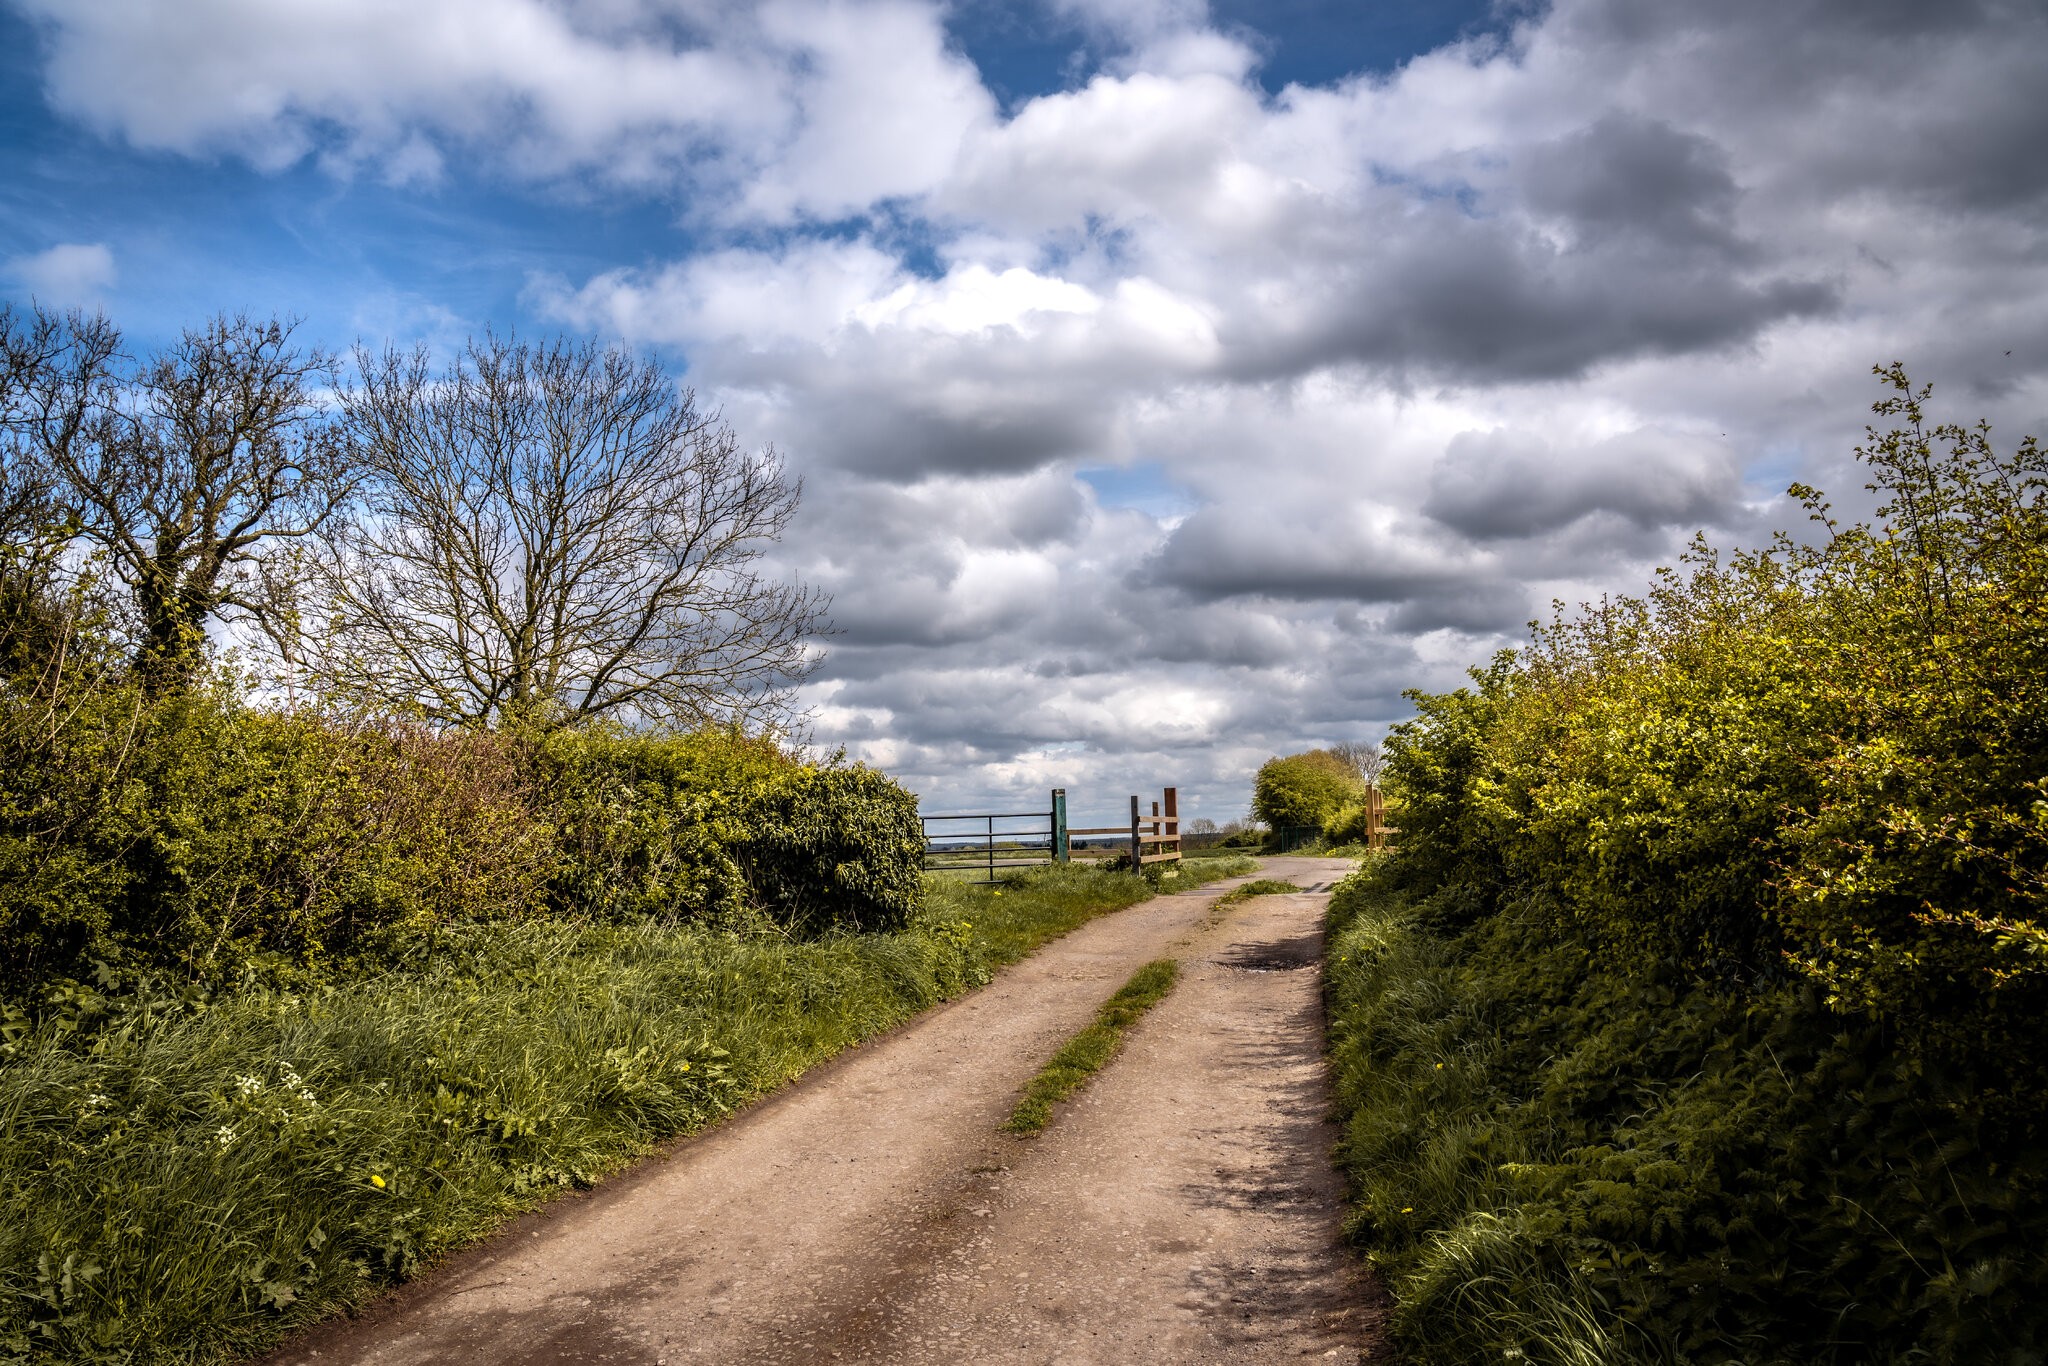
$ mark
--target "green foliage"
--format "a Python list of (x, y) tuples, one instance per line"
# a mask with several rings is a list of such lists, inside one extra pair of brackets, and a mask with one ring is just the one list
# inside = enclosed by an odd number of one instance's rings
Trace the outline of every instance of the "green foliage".
[[(2038, 1246), (2048, 1235), (2048, 1061), (2037, 1046), (2048, 995), (2048, 463), (2031, 440), (2000, 456), (1983, 428), (1928, 425), (1919, 392), (1892, 366), (1878, 414), (1898, 424), (1861, 448), (1883, 503), (1878, 526), (1840, 526), (1814, 491), (1800, 488), (1820, 536), (1723, 558), (1701, 543), (1642, 600), (1612, 600), (1539, 630), (1526, 655), (1502, 655), (1457, 692), (1427, 697), (1387, 744), (1389, 786), (1402, 803), (1400, 849), (1340, 897), (1331, 998), (1362, 1236), (1394, 1276), (1403, 1330), (1426, 1360), (1571, 1360), (2028, 1362), (2048, 1333)], [(1540, 1325), (1514, 1306), (1549, 1306)]]
[(351, 981), (212, 992), (178, 976), (105, 974), (64, 988), (38, 1021), (0, 1013), (0, 1360), (177, 1362), (236, 1360), (411, 1273), (561, 1190), (588, 1185), (673, 1135), (698, 1129), (837, 1051), (971, 986), (1046, 939), (1149, 893), (1142, 880), (1079, 867), (1050, 870), (994, 889), (935, 885), (930, 906), (900, 931), (791, 941), (771, 932), (748, 937), (674, 920), (456, 924), (410, 967)]
[(1258, 878), (1237, 887), (1224, 894), (1217, 902), (1218, 907), (1234, 904), (1260, 896), (1296, 893), (1302, 890), (1299, 886), (1283, 879), (1269, 878)]
[(696, 912), (732, 924), (756, 914), (799, 932), (899, 927), (921, 904), (923, 841), (915, 797), (872, 769), (794, 762), (769, 740), (723, 730), (652, 736), (600, 729), (558, 732), (544, 741), (546, 810), (561, 823), (564, 853), (552, 892), (561, 909), (613, 918)]
[(924, 836), (915, 797), (882, 774), (868, 768), (803, 766), (786, 771), (753, 809), (733, 852), (771, 918), (801, 931), (889, 929), (902, 925), (922, 905)]
[(1788, 980), (1743, 993), (1609, 957), (1555, 934), (1551, 918), (1517, 904), (1458, 934), (1438, 932), (1378, 858), (1333, 896), (1328, 987), (1344, 1161), (1355, 1185), (1351, 1227), (1396, 1293), (1397, 1330), (1418, 1362), (1785, 1363), (2025, 1363), (2048, 1330), (2048, 1274), (2033, 1251), (2048, 1232), (2048, 1168), (2037, 1145), (2015, 1143), (1957, 1112), (1965, 1090), (1902, 1064), (1883, 1027), (1834, 1015), (1809, 984)]
[(1270, 759), (1259, 768), (1254, 784), (1253, 810), (1258, 819), (1273, 827), (1324, 827), (1339, 811), (1362, 796), (1362, 786), (1354, 769), (1328, 750), (1312, 750), (1300, 754)]
[(395, 726), (342, 727), (305, 713), (277, 714), (244, 705), (227, 682), (154, 696), (118, 675), (68, 687), (0, 683), (0, 964), (18, 984), (82, 974), (92, 961), (169, 965), (213, 982), (236, 979), (253, 965), (272, 975), (315, 974), (401, 960), (449, 926), (480, 919), (688, 917), (740, 928), (761, 918), (798, 933), (900, 927), (921, 903), (921, 839), (914, 798), (881, 775), (857, 766), (803, 764), (768, 741), (723, 731), (659, 735), (568, 731), (540, 738)]
[(1065, 1043), (1030, 1082), (1003, 1127), (1004, 1131), (1020, 1137), (1037, 1134), (1050, 1123), (1055, 1105), (1071, 1096), (1116, 1055), (1128, 1030), (1171, 991), (1178, 978), (1178, 960), (1162, 959), (1142, 965), (1098, 1010), (1095, 1020)]

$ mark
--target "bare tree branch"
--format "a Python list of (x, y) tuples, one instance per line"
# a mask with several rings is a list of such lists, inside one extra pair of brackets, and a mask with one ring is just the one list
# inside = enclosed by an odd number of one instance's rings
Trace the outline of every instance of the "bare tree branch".
[[(278, 545), (313, 535), (347, 498), (347, 461), (321, 395), (333, 380), (331, 358), (293, 346), (291, 323), (224, 316), (184, 333), (180, 341), (128, 374), (113, 372), (111, 328), (84, 332), (68, 374), (54, 378), (34, 420), (37, 446), (72, 502), (78, 534), (100, 546), (133, 600), (137, 666), (152, 687), (177, 686), (198, 666), (212, 622), (247, 617), (275, 627), (291, 596)], [(98, 355), (99, 370), (88, 374), (85, 361)]]
[(807, 586), (770, 580), (756, 566), (793, 517), (801, 490), (772, 451), (744, 452), (725, 424), (705, 414), (656, 367), (619, 350), (555, 341), (536, 346), (488, 335), (442, 372), (422, 352), (357, 353), (360, 382), (342, 401), (366, 477), (360, 513), (333, 541), (326, 579), (328, 614), (318, 650), (322, 685), (364, 704), (407, 711), (444, 724), (493, 725), (513, 718), (565, 723), (606, 715), (667, 723), (723, 722), (777, 710), (813, 664), (805, 642), (819, 630), (826, 601)]
[(1379, 744), (1368, 742), (1342, 742), (1329, 746), (1329, 752), (1347, 765), (1363, 784), (1369, 787), (1377, 787), (1385, 762)]

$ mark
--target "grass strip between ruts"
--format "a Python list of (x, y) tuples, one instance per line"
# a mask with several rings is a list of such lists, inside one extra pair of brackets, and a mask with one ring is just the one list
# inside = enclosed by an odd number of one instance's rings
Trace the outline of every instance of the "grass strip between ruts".
[(1258, 896), (1299, 893), (1304, 889), (1288, 880), (1271, 878), (1259, 878), (1233, 889), (1222, 896), (1217, 903), (1218, 907), (1235, 904)]
[(1161, 958), (1143, 966), (1099, 1008), (1095, 1021), (1071, 1038), (1034, 1078), (1003, 1127), (1004, 1131), (1021, 1137), (1036, 1134), (1050, 1123), (1054, 1106), (1077, 1091), (1116, 1054), (1128, 1029), (1170, 992), (1178, 979), (1178, 960)]

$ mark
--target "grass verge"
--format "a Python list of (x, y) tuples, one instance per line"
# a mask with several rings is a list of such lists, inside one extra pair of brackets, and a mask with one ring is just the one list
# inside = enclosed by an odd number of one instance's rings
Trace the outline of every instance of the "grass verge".
[(1886, 1031), (1836, 1011), (1799, 982), (1749, 984), (1741, 993), (1649, 963), (1598, 955), (1532, 908), (1513, 905), (1463, 926), (1395, 887), (1377, 858), (1332, 895), (1326, 984), (1342, 1163), (1353, 1185), (1348, 1227), (1389, 1285), (1403, 1358), (1420, 1366), (1468, 1366), (1512, 1360), (1535, 1366), (2014, 1366), (2039, 1362), (2048, 1330), (2044, 1164), (2037, 1138), (2007, 1134), (1962, 1111), (1942, 1079), (1901, 1069)]
[(1222, 896), (1217, 903), (1219, 908), (1261, 896), (1268, 895), (1299, 893), (1302, 889), (1298, 885), (1282, 879), (1268, 878), (1259, 878), (1233, 889)]
[(1504, 1360), (1559, 1366), (1664, 1366), (1667, 1356), (1617, 1318), (1572, 1266), (1532, 1236), (1510, 1175), (1552, 1155), (1507, 1115), (1516, 1094), (1496, 1014), (1449, 944), (1413, 924), (1405, 901), (1374, 883), (1368, 873), (1339, 884), (1330, 907), (1326, 978), (1338, 1115), (1346, 1127), (1337, 1154), (1352, 1187), (1346, 1232), (1363, 1247), (1396, 1299), (1394, 1329), (1407, 1357), (1426, 1366), (1468, 1366)]
[(305, 991), (248, 990), (210, 999), (186, 987), (106, 981), (9, 1023), (0, 1050), (0, 1361), (217, 1362), (250, 1354), (377, 1291), (563, 1189), (591, 1184), (670, 1138), (700, 1129), (834, 1053), (987, 980), (995, 968), (1091, 918), (1150, 896), (1145, 880), (1082, 868), (1039, 871), (994, 889), (933, 885), (925, 912), (906, 931), (795, 942), (663, 924), (476, 926), (446, 937), (432, 955), (402, 972)]
[(1100, 1007), (1095, 1020), (1066, 1043), (1027, 1086), (1023, 1095), (1002, 1129), (1018, 1137), (1040, 1133), (1051, 1120), (1054, 1106), (1074, 1093), (1115, 1056), (1128, 1029), (1170, 992), (1178, 979), (1178, 961), (1164, 958), (1144, 965)]

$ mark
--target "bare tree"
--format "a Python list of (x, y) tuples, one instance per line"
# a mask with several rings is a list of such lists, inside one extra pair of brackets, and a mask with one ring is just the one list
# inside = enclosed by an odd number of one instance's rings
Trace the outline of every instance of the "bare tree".
[(1384, 765), (1381, 747), (1375, 742), (1346, 742), (1331, 745), (1328, 751), (1341, 761), (1368, 787), (1377, 787)]
[[(346, 497), (346, 463), (322, 397), (333, 381), (330, 357), (292, 345), (292, 323), (223, 316), (183, 333), (181, 340), (131, 373), (87, 375), (84, 364), (104, 342), (88, 336), (35, 415), (37, 442), (73, 508), (77, 533), (99, 546), (133, 602), (136, 665), (152, 690), (186, 682), (202, 657), (211, 623), (245, 617), (275, 630), (280, 609), (277, 545), (313, 535)], [(105, 397), (80, 396), (81, 386), (101, 388)]]
[(104, 317), (59, 316), (38, 308), (19, 321), (11, 308), (0, 308), (0, 542), (10, 558), (9, 571), (20, 572), (24, 556), (45, 561), (75, 532), (51, 455), (69, 449), (89, 422), (112, 406), (111, 364), (120, 346), (119, 334)]
[(120, 335), (103, 316), (57, 315), (39, 308), (19, 320), (11, 308), (0, 308), (0, 674), (14, 681), (33, 676), (49, 684), (66, 674), (73, 659), (80, 621), (104, 605), (95, 576), (81, 572), (71, 547), (79, 531), (77, 516), (50, 452), (65, 450), (114, 401), (111, 367), (119, 349)]
[(357, 354), (361, 382), (343, 398), (366, 477), (359, 514), (335, 541), (313, 671), (330, 692), (446, 724), (568, 723), (605, 714), (661, 723), (727, 721), (772, 710), (812, 665), (805, 643), (819, 628), (825, 599), (805, 586), (764, 577), (758, 561), (794, 516), (800, 492), (774, 453), (741, 451), (732, 431), (658, 369), (620, 350), (553, 341), (537, 346), (488, 335), (438, 372), (424, 351)]

